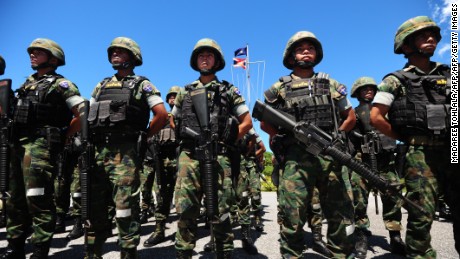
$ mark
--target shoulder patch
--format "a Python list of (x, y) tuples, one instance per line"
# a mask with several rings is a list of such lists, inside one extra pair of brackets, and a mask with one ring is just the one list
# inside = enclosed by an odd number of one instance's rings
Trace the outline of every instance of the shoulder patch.
[(68, 89), (69, 87), (69, 82), (65, 80), (63, 82), (62, 80), (59, 84), (59, 86), (63, 89)]
[(153, 88), (153, 85), (150, 83), (146, 83), (145, 85), (144, 83), (143, 90), (144, 91), (148, 93), (152, 92)]
[(341, 84), (340, 84), (337, 89), (337, 90), (341, 95), (346, 96), (347, 94), (347, 89), (345, 85)]
[(234, 89), (234, 93), (238, 95), (239, 96), (241, 96), (241, 94), (238, 88), (236, 86)]

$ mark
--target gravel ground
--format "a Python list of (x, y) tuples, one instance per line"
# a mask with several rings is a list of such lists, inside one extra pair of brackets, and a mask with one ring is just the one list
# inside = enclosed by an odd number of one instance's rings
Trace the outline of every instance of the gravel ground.
[[(262, 199), (264, 207), (264, 221), (265, 227), (264, 232), (260, 233), (253, 230), (253, 235), (256, 245), (259, 250), (259, 255), (255, 256), (248, 256), (242, 249), (241, 240), (240, 227), (234, 228), (235, 234), (235, 249), (234, 258), (280, 258), (278, 241), (279, 233), (278, 235), (279, 228), (276, 222), (276, 192), (263, 192)], [(143, 225), (142, 230), (141, 242), (138, 248), (140, 258), (175, 258), (174, 243), (174, 236), (176, 229), (176, 225), (177, 215), (173, 209), (166, 231), (167, 241), (152, 248), (144, 248), (142, 244), (154, 230), (154, 218), (150, 218), (149, 222)], [(398, 256), (392, 255), (389, 251), (388, 234), (384, 227), (381, 215), (375, 215), (375, 207), (373, 195), (369, 201), (369, 214), (373, 236), (369, 238), (369, 243), (368, 258), (392, 259), (403, 258)], [(432, 244), (438, 253), (438, 258), (443, 259), (458, 259), (459, 257), (455, 250), (451, 222), (435, 221), (432, 230)], [(69, 233), (55, 234), (50, 253), (50, 258), (83, 258), (83, 237), (67, 243), (65, 236)], [(198, 239), (193, 258), (213, 258), (210, 253), (203, 252), (203, 247), (209, 240), (209, 231), (204, 228), (204, 223), (201, 222), (197, 237)], [(115, 235), (107, 240), (104, 249), (105, 251), (104, 258), (119, 258), (119, 249), (117, 245), (117, 236)], [(0, 230), (0, 248), (7, 246), (5, 235), (5, 227)], [(309, 248), (305, 253), (306, 258), (324, 258)], [(307, 245), (311, 247), (312, 236), (309, 231), (308, 227), (304, 227), (306, 231), (305, 238)], [(73, 220), (67, 221), (67, 232), (71, 231)], [(407, 213), (403, 210), (403, 226), (407, 221)], [(26, 244), (26, 250), (30, 256), (31, 246)], [(323, 233), (325, 233), (328, 224), (324, 224), (323, 229)], [(404, 230), (401, 235), (405, 236)], [(113, 233), (117, 234), (115, 228)], [(381, 212), (381, 202), (379, 206)]]

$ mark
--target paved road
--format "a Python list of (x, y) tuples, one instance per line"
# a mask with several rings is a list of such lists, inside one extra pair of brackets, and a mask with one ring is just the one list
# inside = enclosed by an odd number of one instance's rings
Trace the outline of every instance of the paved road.
[[(261, 253), (257, 256), (247, 256), (242, 249), (240, 238), (240, 227), (234, 228), (236, 237), (234, 258), (258, 258), (263, 259), (267, 258), (271, 259), (280, 258), (278, 239), (278, 234), (279, 228), (276, 222), (276, 193), (272, 192), (263, 192), (262, 199), (265, 213), (264, 218), (265, 229), (263, 233), (258, 233), (254, 231), (255, 243)], [(139, 249), (140, 258), (175, 258), (174, 245), (174, 234), (176, 230), (176, 223), (177, 215), (173, 211), (171, 219), (167, 225), (167, 241), (153, 248), (144, 248), (142, 244), (154, 229), (154, 220), (152, 217), (148, 224), (143, 225), (142, 231), (141, 242)], [(404, 257), (394, 256), (389, 252), (388, 235), (384, 228), (380, 215), (375, 215), (375, 205), (371, 197), (369, 207), (369, 216), (371, 220), (371, 230), (373, 235), (369, 240), (370, 247), (368, 253), (368, 258), (391, 259), (403, 258)], [(454, 248), (453, 236), (451, 223), (445, 222), (435, 221), (432, 230), (432, 243), (438, 254), (438, 258), (443, 259), (458, 259), (459, 257)], [(50, 258), (82, 258), (83, 252), (83, 238), (78, 239), (67, 243), (65, 239), (67, 233), (55, 235), (50, 253)], [(209, 240), (208, 231), (203, 227), (205, 223), (199, 223), (198, 239), (193, 258), (213, 258), (209, 253), (204, 253), (202, 248)], [(105, 251), (104, 258), (119, 258), (119, 249), (117, 245), (117, 237), (115, 236), (108, 240), (105, 246)], [(306, 250), (306, 258), (310, 258), (317, 259), (324, 258), (310, 249)], [(5, 228), (0, 229), (0, 247), (6, 247), (5, 234)], [(305, 235), (307, 245), (311, 246), (312, 235), (308, 232), (311, 231), (306, 227), (307, 232)], [(403, 219), (403, 224), (406, 224), (407, 214), (404, 210)], [(72, 222), (68, 221), (67, 231), (70, 231)], [(31, 245), (27, 245), (26, 249), (30, 256)], [(327, 223), (323, 228), (323, 234), (326, 231)], [(379, 206), (381, 210), (381, 202)]]

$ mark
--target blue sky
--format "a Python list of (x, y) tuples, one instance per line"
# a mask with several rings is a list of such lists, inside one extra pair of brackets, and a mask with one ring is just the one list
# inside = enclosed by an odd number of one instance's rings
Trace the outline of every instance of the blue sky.
[[(218, 73), (219, 78), (232, 82), (241, 88), (241, 92), (247, 97), (244, 69), (232, 67), (233, 54), (236, 49), (249, 45), (250, 61), (265, 61), (265, 74), (262, 66), (251, 65), (251, 78), (250, 103), (251, 111), (255, 99), (263, 99), (262, 92), (281, 77), (289, 72), (282, 64), (282, 55), (287, 41), (296, 31), (305, 30), (313, 32), (323, 44), (324, 60), (314, 69), (318, 72), (325, 72), (351, 89), (354, 80), (361, 76), (372, 76), (379, 82), (384, 75), (400, 68), (406, 63), (404, 57), (393, 53), (394, 34), (401, 23), (414, 16), (429, 15), (442, 27), (443, 38), (433, 59), (445, 63), (450, 63), (450, 25), (443, 9), (451, 0), (411, 0), (301, 1), (243, 1), (239, 0), (231, 1), (166, 1), (162, 0), (128, 1), (115, 0), (107, 1), (88, 0), (72, 1), (45, 0), (37, 1), (14, 0), (1, 0), (0, 5), (0, 36), (0, 54), (6, 59), (7, 67), (4, 77), (13, 79), (13, 89), (17, 89), (32, 72), (26, 49), (35, 38), (42, 37), (53, 39), (65, 50), (66, 64), (57, 71), (78, 85), (83, 96), (89, 98), (93, 88), (100, 80), (115, 73), (108, 61), (106, 51), (112, 39), (119, 36), (131, 37), (140, 45), (144, 61), (144, 65), (135, 69), (136, 74), (148, 77), (159, 89), (164, 97), (169, 88), (174, 85), (184, 86), (199, 76), (189, 65), (190, 54), (195, 44), (199, 39), (206, 37), (215, 39), (222, 47), (227, 65), (224, 70)], [(267, 144), (267, 135), (261, 132), (258, 124), (254, 124)], [(354, 106), (357, 100), (352, 99)]]

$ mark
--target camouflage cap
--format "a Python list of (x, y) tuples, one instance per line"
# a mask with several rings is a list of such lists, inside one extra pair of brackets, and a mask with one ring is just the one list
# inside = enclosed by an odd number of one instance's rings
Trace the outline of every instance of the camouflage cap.
[(417, 16), (406, 21), (399, 27), (396, 33), (394, 41), (394, 54), (403, 54), (402, 47), (409, 36), (413, 35), (413, 34), (422, 30), (429, 29), (433, 30), (436, 34), (437, 39), (438, 43), (441, 39), (440, 28), (433, 20), (426, 16)]
[(316, 65), (320, 63), (323, 57), (323, 51), (322, 46), (320, 42), (313, 33), (306, 31), (300, 31), (296, 33), (288, 40), (283, 55), (283, 64), (286, 68), (291, 69), (293, 69), (293, 65), (289, 63), (289, 58), (292, 58), (291, 54), (293, 49), (298, 42), (305, 40), (312, 42), (316, 49), (316, 59), (314, 63), (314, 65)]
[(374, 79), (370, 77), (360, 77), (354, 82), (351, 91), (351, 97), (357, 98), (358, 93), (358, 89), (359, 89), (365, 86), (371, 86), (375, 87), (375, 90), (377, 90), (377, 85)]
[(27, 51), (29, 54), (35, 49), (40, 49), (48, 51), (51, 55), (58, 59), (58, 65), (56, 66), (61, 66), (65, 65), (65, 55), (63, 50), (57, 43), (52, 40), (44, 38), (38, 38), (33, 41), (27, 49)]
[(213, 51), (217, 62), (218, 59), (219, 63), (219, 66), (215, 68), (214, 69), (215, 72), (222, 70), (225, 66), (225, 61), (223, 53), (220, 46), (219, 45), (215, 40), (208, 38), (203, 38), (198, 41), (195, 46), (192, 52), (190, 60), (190, 64), (192, 68), (196, 71), (199, 71), (198, 67), (196, 63), (198, 54), (204, 49), (209, 49)]
[(6, 65), (6, 63), (3, 57), (0, 55), (0, 75), (3, 75), (5, 71)]
[(180, 87), (178, 86), (172, 86), (169, 90), (166, 96), (166, 100), (168, 100), (170, 95), (173, 94), (178, 94), (180, 90)]
[(143, 63), (141, 52), (139, 45), (133, 40), (129, 38), (125, 37), (118, 37), (114, 39), (113, 39), (110, 45), (107, 50), (108, 54), (108, 59), (110, 63), (111, 61), (111, 56), (113, 48), (122, 48), (128, 50), (133, 56), (135, 60), (134, 62), (134, 66), (141, 66)]

